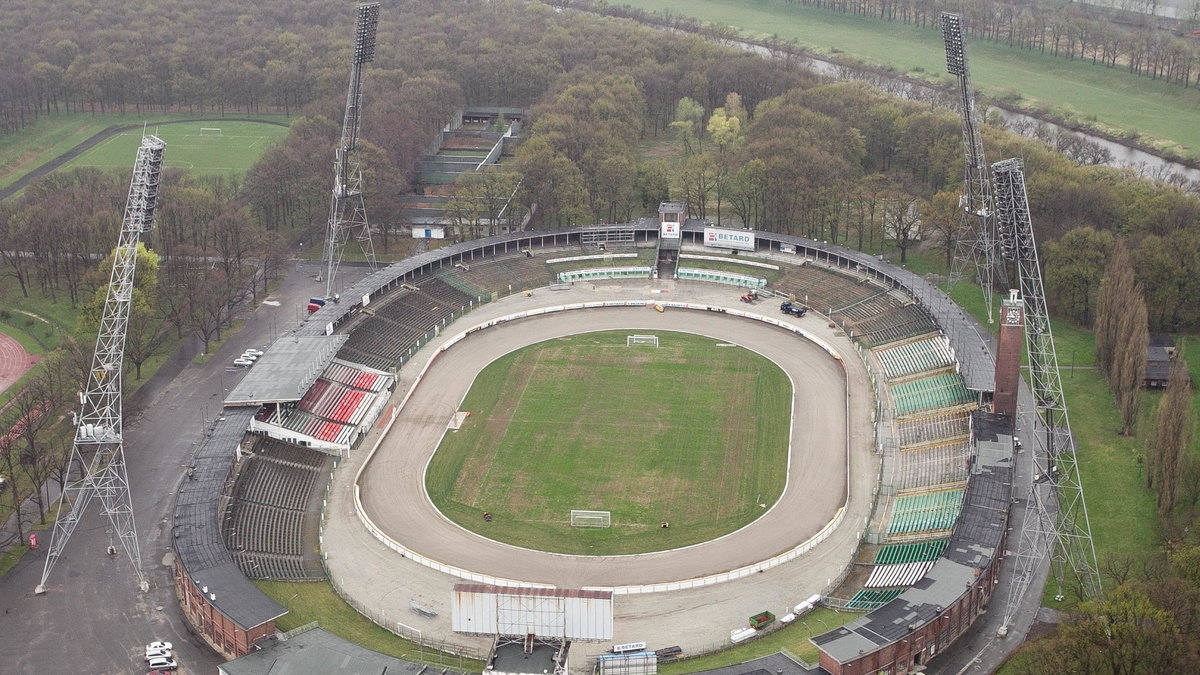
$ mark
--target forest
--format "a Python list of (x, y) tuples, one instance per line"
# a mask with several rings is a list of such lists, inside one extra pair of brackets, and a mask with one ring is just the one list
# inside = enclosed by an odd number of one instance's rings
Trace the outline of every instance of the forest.
[[(668, 198), (686, 202), (691, 216), (722, 224), (803, 235), (889, 256), (903, 264), (918, 250), (948, 266), (958, 233), (963, 154), (958, 116), (925, 103), (891, 98), (861, 83), (827, 82), (786, 62), (740, 52), (689, 34), (651, 30), (630, 21), (515, 0), (387, 2), (381, 14), (376, 61), (366, 69), (362, 156), (368, 209), (382, 249), (401, 256), (410, 249), (400, 201), (415, 189), (418, 163), (438, 130), (466, 104), (522, 107), (532, 110), (503, 185), (521, 184), (516, 199), (536, 229), (629, 221)], [(165, 173), (156, 228), (146, 254), (147, 281), (131, 324), (131, 367), (187, 334), (207, 343), (231, 325), (239, 308), (265, 290), (286, 256), (323, 238), (334, 147), (340, 132), (354, 4), (312, 0), (252, 5), (232, 0), (160, 0), (144, 8), (114, 0), (45, 2), (5, 2), (0, 17), (0, 127), (13, 134), (42, 116), (124, 111), (132, 117), (157, 110), (214, 114), (269, 111), (295, 115), (289, 135), (242, 177), (198, 177), (175, 169)], [(1130, 170), (1108, 168), (1069, 135), (1026, 139), (992, 120), (983, 133), (989, 160), (1023, 157), (1050, 300), (1056, 315), (1088, 329), (1096, 321), (1099, 289), (1114, 256), (1125, 250), (1144, 298), (1149, 331), (1196, 331), (1200, 326), (1200, 199), (1182, 185), (1137, 178)], [(52, 174), (0, 206), (0, 274), (13, 294), (31, 291), (85, 310), (101, 280), (95, 271), (116, 238), (129, 174), (82, 169)], [(61, 469), (62, 436), (52, 430), (70, 406), (87, 338), (81, 337), (52, 359), (0, 418), (46, 420), (4, 440), (9, 475), (27, 474), (26, 485), (53, 478)], [(1155, 569), (1195, 592), (1198, 562), (1181, 555)], [(1137, 588), (1138, 601), (1160, 606), (1166, 599)], [(19, 505), (17, 481), (9, 481), (9, 502)], [(1004, 34), (990, 24), (973, 28), (991, 36)], [(1184, 527), (1179, 551), (1194, 550)]]

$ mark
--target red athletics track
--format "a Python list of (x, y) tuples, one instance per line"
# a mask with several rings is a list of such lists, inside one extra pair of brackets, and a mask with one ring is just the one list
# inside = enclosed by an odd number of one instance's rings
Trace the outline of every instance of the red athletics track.
[(18, 341), (7, 335), (0, 333), (0, 392), (4, 392), (10, 386), (18, 380), (22, 375), (42, 358), (40, 355), (32, 355), (27, 353)]

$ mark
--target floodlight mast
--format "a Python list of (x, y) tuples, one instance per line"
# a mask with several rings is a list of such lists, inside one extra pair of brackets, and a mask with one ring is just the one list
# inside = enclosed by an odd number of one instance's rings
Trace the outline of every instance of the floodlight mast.
[(993, 195), (980, 132), (982, 124), (976, 105), (971, 85), (960, 16), (943, 12), (940, 17), (948, 72), (957, 78), (964, 153), (964, 194), (960, 197), (961, 219), (955, 242), (955, 254), (950, 276), (953, 282), (965, 277), (969, 268), (974, 268), (976, 281), (982, 287), (989, 324), (993, 321), (993, 293), (995, 271), (1003, 272), (1003, 268), (998, 266), (995, 254), (995, 228), (993, 214)]
[[(64, 486), (41, 579), (34, 593), (44, 593), (47, 579), (93, 498), (99, 498), (103, 514), (109, 517), (112, 531), (132, 563), (141, 589), (149, 590), (143, 574), (123, 448), (123, 368), (126, 331), (134, 287), (138, 246), (141, 234), (149, 231), (154, 221), (165, 144), (155, 136), (144, 136), (137, 153), (122, 224), (91, 365), (84, 391), (80, 393), (81, 409), (75, 420), (75, 436), (66, 474), (69, 482)], [(115, 546), (110, 542), (109, 553), (115, 553)], [(71, 480), (77, 469), (80, 475)]]
[(1064, 600), (1063, 583), (1068, 569), (1082, 597), (1095, 598), (1103, 593), (1085, 500), (1057, 360), (1029, 209), (1022, 160), (1010, 159), (992, 164), (999, 248), (1003, 257), (1016, 262), (1024, 304), (1026, 345), (1032, 391), (1036, 412), (1023, 427), (1031, 433), (1029, 446), (1036, 474), (1027, 503), (1017, 554), (1017, 567), (999, 635), (1006, 635), (1020, 603), (1043, 562), (1049, 557), (1056, 584), (1056, 599)]
[(362, 66), (374, 59), (379, 8), (378, 2), (359, 5), (351, 62), (351, 72), (341, 137), (335, 153), (335, 178), (328, 221), (324, 257), (327, 265), (326, 276), (326, 298), (336, 298), (338, 294), (337, 276), (347, 239), (353, 234), (372, 270), (377, 265), (363, 198), (361, 168), (356, 153), (360, 130), (362, 98)]

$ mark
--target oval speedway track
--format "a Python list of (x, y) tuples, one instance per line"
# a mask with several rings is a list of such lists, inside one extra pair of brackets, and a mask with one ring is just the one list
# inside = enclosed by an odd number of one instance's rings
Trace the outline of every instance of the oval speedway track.
[[(825, 527), (845, 501), (847, 480), (846, 381), (841, 365), (818, 346), (791, 333), (760, 322), (711, 312), (676, 310), (660, 313), (642, 307), (561, 312), (507, 323), (475, 333), (453, 346), (433, 363), (358, 478), (364, 511), (388, 537), (431, 559), (478, 573), (507, 579), (565, 587), (603, 587), (661, 583), (702, 577), (757, 563), (795, 547)], [(449, 522), (431, 503), (424, 488), (424, 471), (450, 419), (480, 370), (500, 356), (521, 347), (555, 337), (599, 330), (668, 330), (697, 333), (750, 348), (778, 364), (790, 377), (794, 386), (789, 475), (783, 495), (761, 518), (734, 533), (686, 548), (628, 556), (576, 556), (528, 550), (489, 540)]]

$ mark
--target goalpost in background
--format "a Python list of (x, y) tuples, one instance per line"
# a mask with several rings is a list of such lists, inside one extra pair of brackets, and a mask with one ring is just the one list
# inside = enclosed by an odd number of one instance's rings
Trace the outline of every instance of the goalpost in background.
[(611, 516), (610, 511), (586, 510), (571, 510), (570, 515), (570, 523), (571, 527), (591, 528), (609, 528), (611, 525)]
[(203, 128), (203, 127), (199, 129), (199, 133), (200, 137), (214, 138), (215, 137), (223, 137), (222, 128)]
[(659, 347), (659, 337), (654, 335), (627, 335), (627, 347), (634, 346), (651, 346), (656, 348)]

